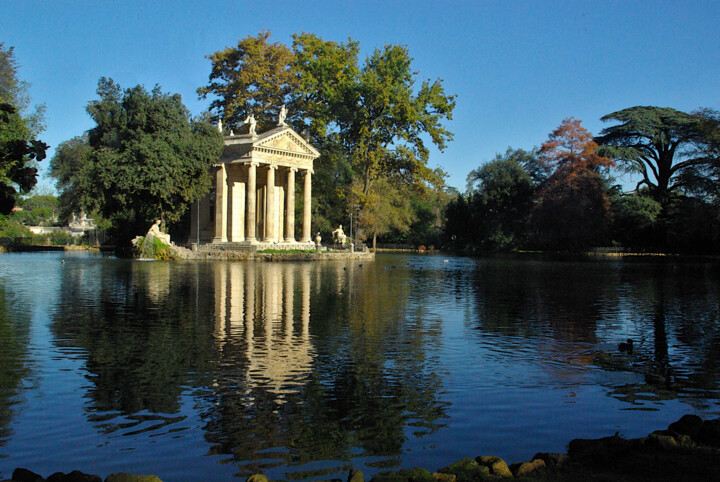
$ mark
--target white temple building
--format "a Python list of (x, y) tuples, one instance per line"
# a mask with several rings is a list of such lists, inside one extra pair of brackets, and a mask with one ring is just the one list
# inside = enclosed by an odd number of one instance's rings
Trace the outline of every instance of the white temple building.
[[(267, 247), (286, 249), (305, 247), (313, 243), (311, 231), (311, 209), (313, 162), (320, 154), (301, 136), (280, 120), (278, 127), (258, 135), (254, 133), (254, 118), (248, 134), (225, 136), (223, 153), (214, 167), (214, 187), (209, 196), (192, 206), (190, 243), (210, 243), (228, 248), (256, 247), (261, 249)], [(303, 198), (301, 225), (296, 228), (295, 209), (296, 185), (299, 181)]]

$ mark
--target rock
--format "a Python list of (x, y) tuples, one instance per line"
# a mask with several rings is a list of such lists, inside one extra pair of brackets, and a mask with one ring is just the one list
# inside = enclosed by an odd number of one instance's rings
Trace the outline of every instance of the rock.
[(253, 474), (246, 479), (246, 482), (269, 482), (268, 478), (263, 474)]
[(678, 447), (678, 441), (671, 435), (664, 432), (666, 431), (658, 431), (651, 434), (647, 439), (647, 443), (657, 446), (665, 450), (669, 450)]
[(13, 472), (12, 479), (13, 481), (22, 482), (44, 482), (45, 480), (43, 477), (27, 469), (23, 468), (16, 468)]
[(61, 472), (57, 472), (48, 477), (47, 480), (49, 482), (103, 482), (101, 477), (96, 475), (86, 474), (77, 470), (76, 470), (66, 474)]
[(720, 447), (720, 419), (716, 419), (714, 420), (709, 420), (704, 422), (699, 430), (696, 438), (698, 442), (714, 447)]
[(347, 482), (364, 482), (364, 476), (363, 472), (359, 470), (351, 469), (349, 472)]
[(453, 463), (448, 466), (438, 470), (439, 473), (452, 474), (456, 476), (458, 482), (469, 481), (473, 481), (483, 477), (486, 477), (490, 475), (490, 469), (487, 467), (479, 465), (474, 459), (468, 458), (464, 458)]
[(478, 464), (482, 466), (488, 467), (490, 470), (490, 474), (492, 475), (504, 477), (512, 477), (512, 474), (508, 466), (504, 460), (499, 457), (493, 456), (479, 456), (475, 458), (475, 459)]
[(528, 475), (537, 471), (545, 468), (546, 466), (545, 462), (541, 459), (534, 459), (533, 461), (512, 464), (510, 467), (511, 472), (515, 477), (519, 477)]
[(569, 460), (569, 456), (565, 454), (557, 453), (538, 453), (531, 459), (533, 460), (537, 459), (545, 461), (546, 467), (553, 468), (562, 468)]
[(568, 446), (568, 454), (571, 458), (582, 457), (593, 457), (597, 455), (607, 456), (633, 448), (636, 444), (630, 441), (624, 439), (616, 435), (617, 436), (608, 437), (597, 439), (575, 439), (570, 442)]
[(371, 482), (407, 482), (407, 478), (397, 473), (393, 472), (387, 472), (383, 473), (377, 474), (371, 479)]
[(411, 469), (405, 469), (398, 471), (398, 474), (406, 478), (407, 482), (435, 482), (435, 479), (429, 471), (423, 468), (415, 468)]
[(457, 481), (457, 477), (453, 474), (446, 474), (437, 472), (432, 474), (434, 478), (437, 482), (455, 482)]
[(703, 420), (697, 415), (685, 415), (677, 421), (669, 425), (668, 429), (679, 434), (688, 435), (694, 439), (697, 435), (703, 424)]
[(138, 475), (127, 473), (114, 473), (106, 476), (105, 482), (163, 482), (157, 476), (153, 475)]

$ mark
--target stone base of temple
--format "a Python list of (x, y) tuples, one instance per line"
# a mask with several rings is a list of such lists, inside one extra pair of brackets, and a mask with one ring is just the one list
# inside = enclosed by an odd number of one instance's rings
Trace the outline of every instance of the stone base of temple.
[[(236, 242), (223, 242), (219, 243), (214, 241), (211, 243), (203, 243), (198, 246), (197, 251), (242, 251), (255, 252), (267, 250), (279, 250), (283, 251), (298, 250), (315, 250), (315, 242), (287, 242), (283, 241), (279, 242), (250, 241)], [(322, 250), (327, 249), (323, 247)]]

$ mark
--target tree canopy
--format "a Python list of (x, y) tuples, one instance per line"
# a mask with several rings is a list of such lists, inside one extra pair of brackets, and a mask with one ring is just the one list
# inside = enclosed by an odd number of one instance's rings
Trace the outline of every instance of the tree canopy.
[(0, 214), (9, 214), (15, 205), (20, 195), (28, 193), (37, 183), (37, 171), (36, 162), (43, 160), (48, 146), (43, 142), (36, 139), (36, 135), (42, 130), (43, 108), (38, 106), (33, 112), (28, 112), (29, 100), (27, 93), (28, 84), (18, 78), (17, 72), (18, 68), (12, 47), (6, 48), (0, 42)]
[(179, 95), (163, 93), (158, 85), (150, 93), (141, 86), (124, 90), (111, 79), (101, 78), (98, 84), (98, 100), (90, 101), (86, 109), (96, 124), (85, 136), (62, 143), (51, 162), (51, 172), (58, 180), (58, 186), (62, 191), (63, 201), (74, 210), (99, 211), (103, 217), (110, 220), (122, 240), (144, 231), (156, 218), (168, 223), (177, 222), (190, 204), (207, 193), (211, 184), (209, 168), (219, 158), (222, 148), (222, 139), (216, 128), (206, 121), (192, 120)]
[[(360, 196), (351, 196), (365, 209), (378, 198), (371, 191), (372, 184), (381, 180), (401, 189), (405, 186), (443, 186), (444, 172), (427, 167), (429, 157), (428, 140), (442, 150), (453, 137), (443, 124), (452, 117), (456, 97), (445, 93), (441, 80), (425, 80), (419, 86), (408, 50), (403, 46), (389, 45), (376, 49), (361, 66), (358, 60), (359, 44), (351, 39), (344, 43), (326, 41), (315, 35), (306, 33), (294, 35), (292, 48), (279, 43), (269, 43), (269, 32), (262, 32), (256, 36), (239, 40), (237, 47), (227, 48), (209, 56), (212, 66), (209, 83), (197, 90), (201, 97), (215, 96), (210, 109), (228, 126), (239, 131), (246, 116), (252, 114), (267, 126), (271, 125), (281, 104), (287, 105), (289, 110), (287, 121), (298, 131), (307, 133), (323, 154), (316, 162), (316, 173), (321, 183), (342, 183), (342, 189), (318, 191), (316, 213), (325, 218), (338, 216), (337, 209), (329, 210), (325, 206), (342, 207), (341, 211), (349, 212), (349, 195), (354, 178), (360, 181)], [(367, 232), (380, 232), (370, 224), (382, 218), (369, 213), (365, 216)], [(404, 218), (399, 207), (395, 211), (399, 219)], [(329, 224), (327, 218), (319, 224)], [(397, 205), (391, 202), (385, 207)]]
[(704, 141), (700, 131), (701, 124), (698, 117), (668, 107), (636, 106), (608, 114), (600, 119), (606, 122), (614, 121), (618, 124), (605, 128), (595, 140), (600, 146), (599, 153), (612, 158), (619, 162), (629, 171), (639, 173), (642, 177), (637, 187), (646, 186), (651, 196), (662, 204), (668, 204), (670, 193), (681, 188), (691, 189), (697, 181), (696, 169), (705, 166), (714, 161), (698, 152), (698, 146)]

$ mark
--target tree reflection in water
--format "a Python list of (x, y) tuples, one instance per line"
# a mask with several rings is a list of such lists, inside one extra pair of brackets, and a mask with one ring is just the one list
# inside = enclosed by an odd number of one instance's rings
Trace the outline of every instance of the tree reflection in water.
[[(716, 266), (710, 263), (645, 262), (641, 261), (604, 262), (578, 261), (554, 262), (496, 258), (479, 261), (473, 279), (478, 317), (472, 328), (486, 334), (498, 334), (495, 340), (500, 344), (511, 344), (518, 338), (523, 340), (522, 347), (508, 346), (502, 356), (517, 357), (528, 351), (543, 352), (546, 369), (559, 379), (580, 379), (588, 376), (587, 371), (571, 370), (580, 366), (636, 374), (634, 383), (615, 384), (612, 378), (603, 378), (601, 383), (609, 385), (610, 395), (643, 409), (654, 410), (647, 402), (682, 398), (699, 407), (706, 408), (705, 398), (718, 398), (717, 372), (720, 367), (720, 294)], [(621, 353), (617, 345), (629, 338), (635, 342), (632, 354)]]
[[(207, 435), (217, 453), (230, 454), (241, 466), (241, 475), (280, 465), (302, 465), (315, 461), (348, 461), (355, 456), (372, 457), (376, 465), (393, 466), (398, 464), (408, 427), (416, 427), (417, 436), (437, 430), (444, 408), (436, 399), (440, 381), (424, 367), (424, 332), (406, 330), (403, 315), (406, 297), (392, 291), (404, 288), (400, 285), (388, 286), (375, 279), (377, 272), (352, 264), (326, 264), (293, 263), (256, 265), (249, 263), (214, 264), (215, 310), (215, 330), (220, 356), (215, 390), (209, 396), (215, 401), (205, 415)], [(342, 462), (336, 462), (323, 469), (309, 469), (295, 476), (313, 476), (332, 473), (346, 468)], [(418, 346), (410, 358), (392, 347), (398, 344)]]
[(22, 303), (15, 303), (17, 296), (7, 290), (4, 281), (0, 279), (0, 447), (5, 445), (6, 441), (12, 434), (11, 425), (13, 414), (13, 407), (20, 402), (19, 395), (21, 385), (24, 379), (27, 386), (30, 382), (27, 378), (30, 373), (30, 369), (27, 365), (26, 354), (29, 335), (29, 315), (24, 308)]
[(446, 405), (437, 399), (443, 383), (427, 359), (427, 351), (442, 331), (420, 313), (407, 313), (408, 285), (390, 281), (383, 272), (351, 263), (264, 263), (242, 262), (173, 263), (114, 260), (98, 264), (88, 285), (89, 273), (80, 268), (63, 271), (63, 300), (53, 318), (52, 329), (58, 342), (85, 348), (87, 377), (90, 382), (88, 417), (102, 433), (142, 434), (182, 427), (181, 396), (191, 389), (212, 453), (238, 464), (242, 474), (284, 465), (298, 466), (292, 470), (308, 476), (344, 471), (349, 460), (360, 456), (372, 466), (397, 466), (407, 437), (421, 437), (443, 427)]

